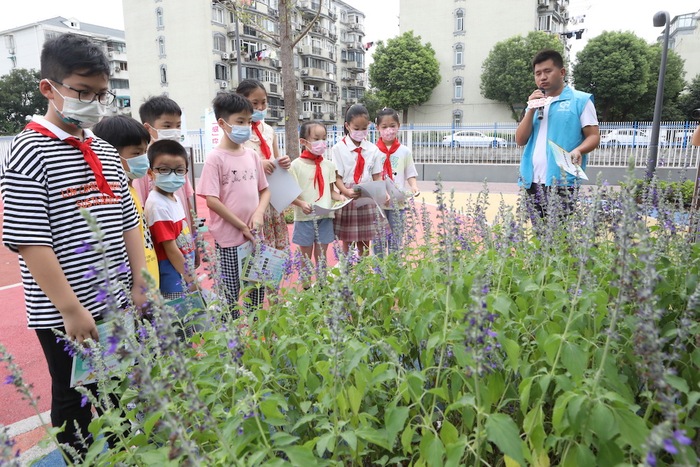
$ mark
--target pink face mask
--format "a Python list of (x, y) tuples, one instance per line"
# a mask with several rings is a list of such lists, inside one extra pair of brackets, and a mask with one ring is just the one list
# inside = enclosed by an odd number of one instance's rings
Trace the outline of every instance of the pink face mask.
[(324, 140), (318, 140), (320, 141), (315, 141), (310, 143), (310, 145), (309, 152), (310, 152), (314, 155), (318, 156), (322, 156), (325, 152), (327, 148), (327, 142)]
[(383, 140), (387, 141), (391, 141), (395, 140), (398, 132), (398, 128), (394, 127), (388, 127), (379, 130), (380, 135)]
[(366, 138), (368, 134), (368, 130), (351, 130), (349, 133), (350, 138), (355, 142), (359, 142), (365, 139), (367, 139)]

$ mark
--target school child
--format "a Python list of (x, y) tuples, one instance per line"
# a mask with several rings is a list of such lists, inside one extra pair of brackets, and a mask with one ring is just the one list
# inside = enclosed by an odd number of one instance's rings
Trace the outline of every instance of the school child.
[(150, 232), (143, 211), (142, 204), (135, 189), (132, 185), (133, 180), (140, 179), (148, 175), (149, 165), (147, 150), (150, 139), (150, 133), (136, 120), (124, 114), (111, 117), (106, 117), (94, 126), (93, 133), (115, 147), (119, 154), (121, 162), (128, 179), (129, 188), (139, 220), (139, 230), (143, 238), (146, 265), (146, 269), (151, 277), (155, 282), (156, 287), (159, 287), (159, 279), (158, 262)]
[(180, 298), (183, 294), (197, 289), (194, 259), (196, 248), (184, 208), (184, 203), (175, 193), (184, 185), (188, 169), (188, 156), (185, 148), (176, 141), (168, 140), (160, 140), (150, 145), (148, 149), (149, 175), (154, 180), (154, 188), (146, 202), (144, 211), (153, 240), (158, 261), (161, 294), (166, 301)]
[[(405, 192), (407, 184), (414, 196), (419, 192), (416, 181), (417, 173), (410, 149), (399, 142), (397, 136), (400, 125), (398, 112), (390, 108), (384, 108), (377, 113), (375, 124), (380, 136), (377, 143), (383, 168), (382, 178), (392, 180), (398, 190)], [(401, 248), (403, 239), (406, 207), (404, 203), (398, 203), (394, 200), (389, 200), (384, 211), (391, 231), (387, 238), (383, 238), (373, 242), (373, 250), (376, 255), (383, 255), (387, 247), (389, 252), (397, 251)]]
[[(353, 186), (365, 182), (376, 180), (381, 180), (383, 166), (376, 146), (366, 140), (370, 121), (367, 109), (362, 104), (355, 104), (348, 109), (345, 117), (344, 130), (345, 136), (332, 149), (332, 159), (337, 169), (336, 185), (341, 194), (348, 198), (358, 199), (359, 194), (353, 190)], [(368, 252), (368, 247), (371, 240), (375, 235), (375, 224), (379, 221), (375, 205), (355, 206), (356, 202), (352, 201), (336, 213), (334, 222), (335, 234), (342, 243), (343, 252), (347, 254), (351, 245), (356, 245), (361, 256)]]
[[(143, 239), (138, 228), (139, 222), (129, 191), (129, 187), (116, 150), (89, 130), (105, 113), (115, 96), (108, 90), (110, 65), (101, 48), (82, 35), (64, 34), (46, 41), (42, 48), (39, 90), (49, 103), (44, 117), (35, 117), (13, 141), (0, 170), (0, 185), (4, 205), (3, 218), (3, 243), (19, 255), (28, 324), (36, 333), (46, 359), (52, 383), (51, 420), (54, 427), (66, 426), (57, 436), (59, 442), (68, 444), (81, 454), (86, 450), (76, 436), (75, 422), (84, 439), (91, 441), (87, 428), (92, 418), (91, 403), (81, 403), (82, 395), (70, 386), (72, 359), (63, 342), (57, 340), (54, 330), (64, 332), (67, 338), (82, 343), (86, 338), (99, 339), (95, 321), (105, 317), (108, 306), (129, 307), (129, 297), (115, 296), (116, 304), (106, 302), (96, 284), (105, 282), (95, 279), (96, 268), (112, 284), (122, 284), (131, 294), (134, 304), (140, 307), (146, 300), (143, 291), (146, 284), (140, 273), (145, 266)], [(101, 227), (110, 267), (102, 269), (103, 257), (88, 223), (80, 213), (85, 208)], [(96, 384), (85, 386), (95, 392)]]
[[(252, 123), (252, 133), (250, 139), (244, 143), (244, 146), (253, 149), (262, 160), (265, 172), (268, 176), (275, 170), (274, 159), (278, 162), (279, 166), (285, 170), (289, 169), (291, 161), (287, 155), (279, 155), (276, 136), (273, 128), (264, 121), (267, 113), (267, 94), (263, 85), (260, 81), (252, 79), (244, 79), (238, 86), (235, 92), (247, 98), (253, 106)], [(283, 251), (289, 247), (288, 228), (283, 216), (270, 204), (264, 214), (263, 229), (263, 240), (264, 244)]]
[(313, 256), (318, 269), (321, 259), (326, 257), (328, 245), (334, 240), (335, 236), (333, 226), (333, 212), (326, 215), (316, 215), (313, 211), (313, 204), (329, 209), (335, 201), (345, 200), (345, 197), (335, 191), (336, 169), (333, 162), (322, 157), (327, 149), (326, 136), (326, 129), (320, 122), (306, 122), (301, 125), (300, 132), (300, 143), (304, 149), (299, 157), (292, 162), (290, 171), (303, 191), (294, 202), (294, 229), (292, 241), (299, 246), (301, 251), (310, 261)]
[[(240, 273), (238, 263), (238, 248), (248, 241), (257, 241), (252, 231), (258, 231), (262, 228), (264, 213), (269, 203), (270, 195), (262, 161), (252, 149), (242, 146), (250, 137), (253, 106), (245, 97), (234, 93), (220, 93), (213, 99), (213, 107), (217, 122), (227, 137), (221, 139), (220, 143), (206, 157), (199, 181), (197, 194), (205, 198), (210, 212), (210, 229), (220, 261), (224, 290), (234, 319), (239, 317), (237, 306), (240, 290)], [(249, 295), (252, 307), (257, 308), (264, 300), (264, 287), (257, 287)]]

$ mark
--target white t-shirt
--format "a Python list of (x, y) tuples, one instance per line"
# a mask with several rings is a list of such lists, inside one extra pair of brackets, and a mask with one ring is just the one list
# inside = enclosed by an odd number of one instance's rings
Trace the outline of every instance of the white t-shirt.
[[(541, 184), (545, 184), (546, 180), (547, 166), (547, 145), (548, 123), (548, 116), (551, 105), (559, 99), (559, 95), (552, 98), (549, 104), (544, 107), (544, 112), (533, 151), (533, 183)], [(596, 111), (593, 103), (589, 98), (580, 117), (581, 128), (588, 126), (598, 126), (598, 121)]]
[[(331, 150), (331, 160), (335, 164), (338, 174), (342, 177), (343, 183), (347, 186), (354, 185), (354, 174), (357, 158), (356, 147), (350, 138), (347, 136), (340, 140)], [(383, 155), (374, 144), (364, 139), (360, 145), (365, 163), (363, 173), (359, 183), (371, 181), (374, 174), (381, 174), (383, 166), (383, 158), (379, 155)]]

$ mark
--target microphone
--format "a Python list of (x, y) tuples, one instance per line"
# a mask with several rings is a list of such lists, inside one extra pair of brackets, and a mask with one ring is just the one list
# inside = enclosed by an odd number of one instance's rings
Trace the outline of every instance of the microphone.
[[(542, 120), (544, 116), (544, 105), (543, 107), (539, 107), (537, 110), (537, 116), (538, 120)], [(545, 89), (541, 87), (539, 89), (544, 95), (545, 93)]]

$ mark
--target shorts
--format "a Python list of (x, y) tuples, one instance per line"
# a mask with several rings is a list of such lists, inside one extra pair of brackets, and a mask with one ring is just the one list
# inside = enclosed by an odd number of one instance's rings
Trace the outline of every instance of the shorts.
[[(323, 218), (321, 219), (306, 221), (295, 221), (292, 242), (299, 246), (307, 247), (312, 246), (316, 243), (325, 244), (331, 244), (335, 239), (333, 224), (333, 219), (329, 218)], [(317, 235), (314, 224), (317, 224), (318, 231)]]

